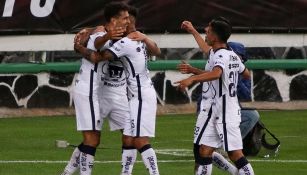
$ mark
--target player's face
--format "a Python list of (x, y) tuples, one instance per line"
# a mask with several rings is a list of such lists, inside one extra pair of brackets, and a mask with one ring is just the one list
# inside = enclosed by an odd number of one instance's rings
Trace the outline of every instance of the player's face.
[(117, 17), (113, 19), (115, 24), (116, 24), (116, 27), (120, 27), (127, 28), (127, 27), (130, 22), (129, 18), (129, 14), (128, 11), (121, 11)]
[(205, 40), (209, 46), (212, 46), (213, 44), (214, 38), (214, 34), (211, 27), (210, 28), (210, 23), (209, 26), (205, 28), (205, 31), (206, 35)]

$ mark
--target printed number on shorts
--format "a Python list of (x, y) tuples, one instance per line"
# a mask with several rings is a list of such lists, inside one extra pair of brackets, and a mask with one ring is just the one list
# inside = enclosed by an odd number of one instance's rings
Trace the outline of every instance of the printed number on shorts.
[(194, 136), (197, 136), (199, 133), (200, 127), (195, 127), (194, 130)]

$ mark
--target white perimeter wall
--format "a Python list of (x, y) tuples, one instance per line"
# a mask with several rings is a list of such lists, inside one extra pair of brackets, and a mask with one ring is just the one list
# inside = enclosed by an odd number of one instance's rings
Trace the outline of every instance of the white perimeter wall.
[[(54, 51), (73, 50), (73, 42), (74, 34), (58, 34), (54, 35), (34, 35), (12, 36), (0, 36), (0, 51)], [(236, 41), (244, 43), (246, 47), (298, 47), (307, 46), (307, 34), (233, 34), (229, 41)], [(149, 37), (156, 41), (160, 48), (198, 48), (197, 44), (191, 34), (150, 34)]]

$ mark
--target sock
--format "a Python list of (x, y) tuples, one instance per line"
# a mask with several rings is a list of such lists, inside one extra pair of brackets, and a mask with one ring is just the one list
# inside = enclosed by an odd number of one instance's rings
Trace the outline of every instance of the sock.
[(132, 173), (133, 167), (136, 160), (137, 154), (137, 149), (136, 151), (135, 147), (127, 147), (123, 146), (122, 157), (122, 174), (120, 175), (131, 175)]
[(199, 165), (197, 173), (197, 175), (211, 175), (212, 171), (212, 158), (210, 157), (200, 157), (199, 160)]
[(157, 158), (155, 152), (152, 148), (150, 144), (148, 144), (144, 146), (138, 151), (141, 153), (142, 159), (144, 163), (150, 174), (151, 175), (159, 175), (159, 172), (157, 162)]
[(78, 147), (73, 151), (73, 152), (69, 162), (68, 163), (65, 168), (63, 173), (60, 175), (71, 175), (79, 169), (79, 163), (80, 151)]
[(251, 165), (245, 157), (242, 157), (236, 161), (235, 164), (239, 171), (238, 175), (254, 175), (254, 173), (253, 169)]
[(80, 151), (81, 151), (80, 156), (80, 175), (91, 175), (92, 169), (94, 164), (94, 160), (96, 149), (96, 148), (91, 146), (85, 145), (83, 145), (79, 147)]
[(214, 165), (220, 169), (228, 172), (232, 175), (237, 175), (238, 173), (238, 169), (226, 159), (220, 154), (216, 152), (213, 152), (212, 157), (212, 158)]

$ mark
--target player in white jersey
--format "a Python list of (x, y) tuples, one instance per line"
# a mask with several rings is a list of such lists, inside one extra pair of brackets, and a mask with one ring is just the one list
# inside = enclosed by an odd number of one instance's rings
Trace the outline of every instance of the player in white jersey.
[(231, 27), (229, 22), (224, 18), (219, 18), (215, 19), (210, 22), (206, 32), (206, 41), (213, 49), (210, 54), (210, 61), (212, 61), (212, 69), (208, 72), (193, 76), (184, 80), (178, 81), (179, 85), (178, 88), (184, 91), (186, 87), (196, 82), (205, 82), (212, 81), (212, 92), (214, 92), (214, 98), (212, 110), (212, 122), (209, 122), (204, 135), (205, 138), (200, 141), (201, 145), (199, 150), (200, 156), (199, 163), (200, 165), (197, 172), (198, 175), (204, 175), (211, 174), (212, 170), (212, 156), (214, 149), (222, 146), (228, 154), (230, 159), (233, 161), (238, 169), (238, 174), (254, 174), (252, 167), (242, 153), (242, 140), (239, 127), (240, 121), (240, 108), (238, 104), (236, 93), (237, 82), (239, 73), (242, 73), (244, 77), (249, 78), (249, 72), (245, 67), (238, 56), (233, 51), (227, 47), (227, 41), (231, 34)]
[(111, 48), (101, 52), (94, 52), (77, 43), (75, 45), (75, 49), (79, 51), (80, 53), (93, 62), (98, 62), (104, 60), (122, 60), (125, 65), (127, 78), (130, 113), (130, 118), (124, 130), (124, 135), (133, 137), (134, 141), (133, 145), (138, 149), (142, 156), (143, 162), (151, 175), (155, 175), (159, 174), (156, 155), (149, 142), (149, 138), (155, 136), (155, 125), (157, 101), (156, 97), (156, 93), (152, 84), (147, 67), (147, 62), (148, 58), (144, 42), (134, 41), (130, 38), (135, 34), (135, 19), (132, 15), (130, 18), (130, 24), (128, 30), (128, 36), (116, 42)]
[[(83, 142), (75, 149), (69, 162), (64, 170), (63, 175), (69, 175), (74, 173), (78, 169), (80, 169), (80, 174), (85, 175), (91, 174), (94, 161), (94, 157), (96, 152), (96, 148), (100, 142), (100, 133), (102, 125), (102, 120), (99, 107), (99, 90), (101, 78), (97, 73), (102, 72), (101, 66), (98, 66), (98, 63), (93, 64), (85, 59), (82, 59), (81, 67), (74, 91), (74, 101), (76, 112), (77, 130), (82, 131), (83, 137)], [(128, 12), (129, 8), (126, 4), (120, 3), (114, 6), (109, 7), (108, 4), (105, 9), (105, 15), (109, 14), (109, 23), (115, 23), (125, 29), (129, 23), (129, 16)], [(92, 50), (98, 50), (95, 48), (102, 48), (109, 47), (109, 45), (104, 46), (106, 42), (112, 38), (116, 38), (122, 31), (115, 32), (110, 29), (108, 33), (98, 33), (91, 36), (86, 47)], [(112, 9), (111, 15), (107, 9)], [(96, 42), (98, 37), (100, 37), (100, 42)], [(113, 14), (114, 8), (116, 8), (116, 12)]]
[[(195, 161), (195, 165), (194, 170), (196, 175), (199, 165), (200, 158), (199, 153), (200, 146), (204, 138), (203, 135), (206, 134), (205, 131), (208, 126), (209, 122), (212, 122), (212, 109), (211, 107), (213, 102), (214, 94), (211, 90), (213, 89), (209, 87), (213, 84), (210, 82), (203, 82), (202, 87), (202, 92), (199, 107), (200, 108), (194, 130), (194, 147), (193, 149)], [(194, 38), (203, 52), (208, 55), (208, 59), (205, 67), (205, 70), (201, 70), (196, 68), (185, 62), (178, 65), (177, 68), (181, 73), (191, 73), (197, 75), (203, 73), (212, 69), (213, 63), (210, 59), (211, 55), (213, 54), (211, 46), (209, 46), (198, 32), (194, 27), (191, 22), (187, 21), (183, 21), (181, 27), (183, 29), (192, 34)], [(238, 171), (236, 167), (226, 160), (220, 153), (214, 152), (212, 156), (213, 163), (219, 168), (230, 173), (231, 174), (236, 175)]]

